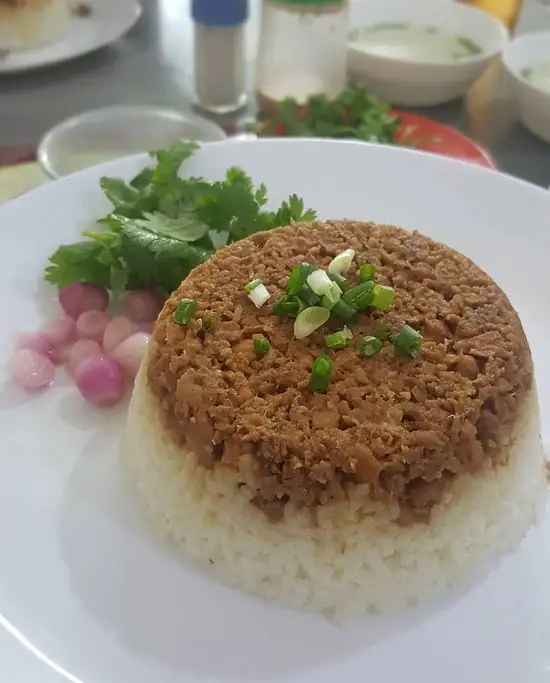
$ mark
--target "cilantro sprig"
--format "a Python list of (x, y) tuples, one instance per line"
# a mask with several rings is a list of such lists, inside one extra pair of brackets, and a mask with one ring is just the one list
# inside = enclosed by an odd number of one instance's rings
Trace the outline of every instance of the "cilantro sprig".
[(102, 285), (117, 293), (144, 287), (153, 287), (166, 294), (174, 290), (193, 268), (209, 259), (216, 249), (258, 232), (300, 221), (315, 220), (315, 211), (305, 208), (302, 200), (293, 194), (274, 212), (266, 210), (267, 190), (263, 184), (256, 188), (244, 170), (234, 167), (227, 170), (224, 180), (211, 182), (201, 178), (181, 178), (179, 172), (182, 165), (198, 148), (193, 142), (178, 142), (170, 147), (150, 153), (157, 163), (151, 168), (145, 168), (128, 183), (118, 178), (101, 178), (101, 188), (114, 209), (98, 221), (98, 229), (85, 232), (83, 241), (59, 247), (51, 257), (45, 271), (45, 280), (60, 288), (79, 282)]
[(288, 98), (277, 104), (266, 119), (252, 125), (250, 129), (261, 137), (266, 136), (311, 137), (357, 139), (370, 142), (391, 143), (396, 142), (396, 134), (402, 120), (391, 110), (390, 105), (379, 100), (362, 86), (350, 85), (335, 99), (330, 99), (323, 95), (315, 95), (309, 98), (305, 104), (301, 104), (292, 98)]

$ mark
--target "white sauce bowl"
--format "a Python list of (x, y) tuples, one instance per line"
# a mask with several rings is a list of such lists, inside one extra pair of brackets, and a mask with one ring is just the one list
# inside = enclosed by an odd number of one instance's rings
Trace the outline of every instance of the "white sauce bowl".
[(463, 96), (485, 69), (492, 58), (499, 54), (508, 40), (508, 31), (501, 22), (480, 9), (454, 1), (438, 2), (431, 0), (371, 0), (351, 4), (350, 30), (389, 23), (406, 23), (412, 26), (425, 27), (432, 26), (447, 34), (464, 37), (474, 42), (482, 51), (459, 60), (438, 57), (436, 61), (423, 61), (406, 58), (382, 56), (373, 53), (365, 43), (362, 47), (352, 41), (348, 42), (348, 69), (353, 80), (367, 86), (382, 99), (396, 105), (411, 106), (427, 106), (438, 105)]
[(168, 109), (144, 106), (114, 106), (83, 113), (63, 121), (50, 130), (40, 142), (37, 154), (38, 162), (47, 175), (55, 179), (85, 168), (116, 158), (163, 148), (180, 139), (186, 139), (204, 142), (224, 140), (227, 136), (224, 131), (211, 121), (192, 114)]
[(527, 68), (531, 68), (541, 62), (550, 60), (550, 31), (525, 34), (511, 41), (504, 51), (502, 60), (513, 94), (518, 106), (519, 117), (524, 126), (534, 134), (546, 142), (550, 142), (550, 94), (522, 77), (522, 71)]

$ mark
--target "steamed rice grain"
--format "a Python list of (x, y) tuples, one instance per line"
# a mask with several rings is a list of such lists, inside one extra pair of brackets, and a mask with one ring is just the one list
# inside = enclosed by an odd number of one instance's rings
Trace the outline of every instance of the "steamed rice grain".
[(149, 391), (143, 369), (137, 380), (122, 446), (122, 457), (145, 504), (148, 516), (161, 535), (174, 541), (185, 557), (209, 568), (221, 582), (285, 606), (341, 617), (357, 616), (372, 611), (387, 612), (413, 604), (449, 588), (469, 581), (472, 575), (487, 569), (498, 556), (516, 547), (544, 506), (547, 490), (536, 391), (533, 387), (515, 427), (507, 465), (495, 467), (487, 462), (476, 475), (464, 475), (454, 481), (441, 504), (432, 510), (430, 522), (398, 526), (399, 506), (368, 501), (368, 486), (357, 487), (347, 502), (318, 507), (316, 524), (312, 522), (311, 512), (285, 506), (284, 519), (275, 524), (251, 503), (245, 487), (239, 487), (236, 473), (219, 465), (211, 470), (199, 465), (194, 454), (177, 447), (163, 426), (156, 398)]

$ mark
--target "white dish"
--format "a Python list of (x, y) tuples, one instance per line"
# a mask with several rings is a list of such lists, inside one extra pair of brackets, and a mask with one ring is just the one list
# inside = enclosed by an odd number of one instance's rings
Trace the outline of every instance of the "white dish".
[(350, 22), (352, 37), (357, 29), (388, 24), (405, 23), (413, 27), (434, 28), (450, 35), (465, 37), (481, 48), (481, 52), (458, 60), (443, 57), (429, 61), (396, 55), (391, 56), (378, 54), (376, 50), (359, 40), (350, 39), (348, 43), (348, 69), (353, 79), (367, 85), (381, 98), (397, 105), (410, 106), (428, 106), (440, 104), (463, 96), (484, 70), (491, 59), (501, 51), (507, 39), (507, 31), (499, 21), (480, 9), (457, 2), (443, 2), (435, 3), (431, 0), (369, 0), (369, 2), (352, 3)]
[(165, 147), (179, 139), (188, 139), (206, 142), (219, 141), (226, 138), (224, 131), (211, 121), (186, 112), (143, 106), (116, 106), (89, 111), (62, 121), (49, 131), (41, 141), (37, 153), (38, 162), (44, 171), (54, 179), (94, 165), (125, 156)]
[[(281, 681), (288, 683), (364, 683), (366, 670), (374, 680), (397, 683), (407, 679), (415, 683), (541, 683), (548, 679), (550, 616), (550, 518), (531, 533), (520, 549), (469, 592), (391, 619), (373, 617), (355, 626), (337, 627), (322, 618), (285, 611), (216, 584), (199, 571), (179, 563), (169, 549), (150, 535), (121, 476), (116, 457), (124, 410), (98, 414), (81, 404), (70, 387), (58, 387), (30, 400), (19, 395), (5, 379), (0, 393), (0, 539), (0, 612), (39, 654), (73, 676), (72, 681), (183, 683)], [(550, 442), (550, 361), (548, 355), (550, 288), (546, 274), (550, 235), (546, 229), (550, 207), (548, 192), (517, 180), (454, 160), (395, 147), (348, 142), (286, 139), (207, 144), (189, 163), (185, 172), (218, 180), (230, 165), (240, 165), (258, 182), (265, 182), (273, 204), (295, 191), (323, 217), (353, 217), (400, 224), (440, 239), (471, 257), (502, 285), (521, 315), (535, 359), (545, 442)], [(109, 208), (97, 184), (104, 174), (131, 178), (147, 161), (142, 155), (86, 170), (45, 186), (0, 207), (4, 260), (0, 276), (4, 312), (0, 320), (0, 354), (6, 359), (17, 331), (35, 327), (50, 305), (53, 292), (40, 283), (46, 257), (61, 243), (78, 239), (81, 230)], [(0, 679), (13, 680), (9, 666), (0, 661)], [(24, 683), (42, 683), (38, 674)]]
[(137, 0), (86, 0), (85, 4), (91, 8), (90, 16), (71, 16), (70, 25), (64, 37), (56, 43), (34, 50), (8, 52), (0, 54), (0, 74), (14, 73), (28, 71), (71, 60), (102, 48), (119, 39), (131, 29), (140, 18), (142, 11), (141, 6)]
[(502, 61), (508, 77), (509, 82), (518, 106), (518, 112), (521, 122), (534, 134), (546, 142), (550, 142), (550, 92), (541, 89), (534, 83), (527, 80), (522, 72), (543, 62), (550, 61), (550, 31), (529, 33), (512, 40), (503, 51)]

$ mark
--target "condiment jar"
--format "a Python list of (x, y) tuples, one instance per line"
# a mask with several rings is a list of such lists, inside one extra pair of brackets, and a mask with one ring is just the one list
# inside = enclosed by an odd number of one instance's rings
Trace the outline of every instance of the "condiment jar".
[(257, 93), (259, 108), (267, 112), (276, 103), (288, 97), (304, 103), (311, 95), (322, 94), (336, 99), (346, 85), (348, 19), (349, 0), (264, 0), (260, 35), (257, 80)]
[(227, 114), (238, 110), (246, 105), (245, 76), (245, 27), (248, 16), (248, 0), (192, 0), (192, 16), (194, 23), (194, 50), (195, 102), (197, 106), (206, 111), (216, 114)]

